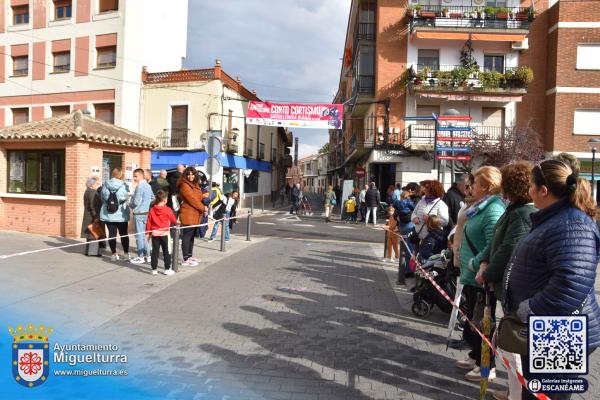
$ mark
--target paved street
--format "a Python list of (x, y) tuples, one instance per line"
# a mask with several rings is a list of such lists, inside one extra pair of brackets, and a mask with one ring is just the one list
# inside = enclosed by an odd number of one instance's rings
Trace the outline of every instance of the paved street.
[[(21, 303), (59, 313), (66, 324), (56, 326), (61, 330), (81, 330), (77, 343), (114, 343), (129, 354), (130, 379), (159, 398), (196, 399), (472, 399), (477, 397), (478, 385), (462, 380), (463, 371), (456, 369), (453, 362), (465, 353), (445, 348), (445, 326), (448, 316), (436, 310), (426, 319), (417, 319), (410, 313), (411, 295), (406, 288), (394, 286), (396, 267), (381, 264), (383, 230), (377, 228), (324, 222), (317, 218), (297, 218), (279, 210), (254, 218), (252, 243), (244, 242), (245, 223), (241, 222), (225, 259), (217, 250), (218, 243), (199, 243), (197, 250), (205, 262), (198, 270), (182, 272), (169, 281), (167, 277), (153, 282), (144, 267), (130, 268), (116, 267), (105, 260), (85, 259), (74, 252), (56, 251), (30, 257), (16, 281), (27, 293), (2, 307), (14, 307)], [(597, 372), (600, 357), (596, 353), (592, 359), (590, 382), (595, 388), (585, 398), (598, 398)], [(1, 252), (8, 252), (7, 240), (19, 240), (31, 249), (37, 244), (28, 235), (8, 234)], [(51, 289), (42, 290), (41, 283), (24, 284), (33, 273), (43, 277)], [(497, 383), (505, 382), (506, 372), (500, 371)], [(93, 398), (93, 393), (81, 393), (81, 398)], [(95, 263), (96, 273), (91, 274), (90, 263)], [(86, 328), (77, 325), (76, 320), (85, 322)], [(60, 284), (68, 275), (70, 281)]]

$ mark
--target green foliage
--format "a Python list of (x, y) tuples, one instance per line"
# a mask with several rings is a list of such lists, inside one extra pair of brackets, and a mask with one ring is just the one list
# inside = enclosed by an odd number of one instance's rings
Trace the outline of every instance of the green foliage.
[(318, 153), (321, 154), (325, 154), (329, 153), (329, 142), (327, 142), (319, 149)]
[(496, 8), (489, 6), (488, 6), (484, 8), (484, 11), (487, 17), (488, 16), (495, 15), (496, 13)]
[(472, 69), (470, 68), (459, 67), (451, 71), (450, 74), (451, 79), (459, 86), (464, 86), (469, 76), (472, 72)]
[(496, 71), (483, 71), (478, 73), (478, 78), (483, 88), (489, 89), (492, 88), (499, 88), (504, 79), (504, 75)]
[(470, 39), (465, 42), (463, 47), (460, 52), (460, 60), (462, 68), (478, 68), (478, 65), (473, 53), (472, 41)]
[(422, 10), (422, 5), (418, 3), (414, 6), (414, 10), (418, 11)]
[(533, 71), (530, 67), (526, 66), (518, 66), (514, 72), (515, 78), (516, 79), (521, 82), (525, 85), (527, 85), (533, 81), (534, 77)]

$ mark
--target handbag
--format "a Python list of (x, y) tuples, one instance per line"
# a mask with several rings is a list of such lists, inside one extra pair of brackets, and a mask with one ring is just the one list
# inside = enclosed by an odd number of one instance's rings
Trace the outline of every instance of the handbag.
[(334, 198), (333, 197), (330, 201), (330, 204), (333, 206), (335, 206), (337, 203), (336, 199)]
[(100, 222), (97, 220), (87, 226), (87, 229), (90, 234), (97, 240), (105, 238), (105, 232)]

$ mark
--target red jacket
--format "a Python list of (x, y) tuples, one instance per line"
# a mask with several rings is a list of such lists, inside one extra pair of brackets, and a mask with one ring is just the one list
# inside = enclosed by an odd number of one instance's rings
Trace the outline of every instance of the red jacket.
[[(150, 210), (148, 216), (146, 227), (146, 231), (154, 231), (151, 236), (165, 236), (169, 233), (169, 229), (171, 224), (176, 224), (177, 220), (173, 212), (170, 207), (166, 206), (162, 206), (154, 205)], [(161, 231), (156, 232), (159, 228)]]

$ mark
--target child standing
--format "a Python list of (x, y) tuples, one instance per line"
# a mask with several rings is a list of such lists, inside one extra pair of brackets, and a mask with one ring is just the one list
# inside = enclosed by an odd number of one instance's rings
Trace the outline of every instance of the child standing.
[(167, 206), (167, 194), (162, 190), (157, 192), (154, 203), (149, 212), (146, 227), (148, 241), (151, 237), (152, 246), (151, 259), (152, 275), (157, 275), (159, 252), (162, 247), (165, 270), (164, 275), (171, 275), (175, 273), (171, 268), (171, 256), (169, 252), (168, 244), (169, 232), (171, 224), (176, 224), (177, 220), (171, 208)]
[(392, 207), (388, 207), (388, 218), (386, 230), (388, 231), (387, 236), (387, 251), (386, 258), (381, 261), (386, 262), (391, 262), (393, 261), (391, 257), (392, 249), (393, 247), (396, 262), (398, 262), (399, 256), (399, 239), (397, 235), (397, 222), (395, 218), (394, 219), (395, 209)]
[(346, 222), (350, 221), (352, 222), (356, 222), (357, 218), (356, 217), (356, 200), (354, 196), (350, 195), (348, 199), (345, 203), (345, 210), (347, 218)]

